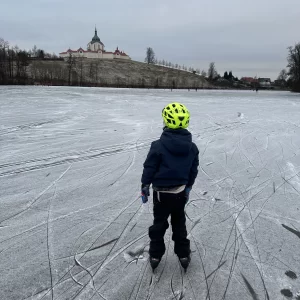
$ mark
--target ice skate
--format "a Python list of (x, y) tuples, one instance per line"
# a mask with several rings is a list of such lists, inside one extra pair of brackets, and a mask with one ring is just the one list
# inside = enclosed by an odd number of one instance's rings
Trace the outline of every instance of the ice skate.
[(161, 259), (152, 257), (150, 257), (150, 264), (152, 268), (153, 271), (156, 269), (159, 264)]
[(180, 258), (179, 259), (181, 265), (185, 271), (185, 273), (190, 263), (191, 259), (190, 254), (188, 257)]

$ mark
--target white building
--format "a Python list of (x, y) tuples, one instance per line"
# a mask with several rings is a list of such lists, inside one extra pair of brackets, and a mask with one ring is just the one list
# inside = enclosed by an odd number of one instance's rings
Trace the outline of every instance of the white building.
[(80, 57), (98, 59), (128, 59), (126, 60), (132, 59), (124, 52), (119, 50), (117, 46), (116, 50), (113, 52), (108, 52), (104, 50), (105, 46), (101, 41), (97, 34), (97, 30), (95, 27), (95, 34), (91, 41), (87, 44), (87, 51), (80, 47), (78, 50), (74, 50), (68, 49), (67, 51), (59, 53), (59, 57), (65, 58), (69, 57), (70, 53), (74, 57)]

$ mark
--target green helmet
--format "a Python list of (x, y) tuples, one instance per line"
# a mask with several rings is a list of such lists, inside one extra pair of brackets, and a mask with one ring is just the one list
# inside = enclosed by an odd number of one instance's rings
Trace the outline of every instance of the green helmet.
[(187, 108), (183, 105), (179, 103), (175, 102), (169, 104), (163, 109), (162, 114), (163, 119), (166, 126), (171, 129), (177, 129), (181, 128), (185, 129), (187, 128), (189, 124), (190, 114)]

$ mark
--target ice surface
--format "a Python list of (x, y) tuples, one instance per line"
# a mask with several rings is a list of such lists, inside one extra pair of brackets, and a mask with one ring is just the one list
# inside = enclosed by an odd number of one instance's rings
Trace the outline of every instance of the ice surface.
[[(283, 299), (282, 290), (288, 290), (295, 295), (299, 292), (300, 256), (300, 95), (284, 92), (222, 91), (179, 91), (49, 87), (0, 87), (0, 275), (0, 299), (176, 299)], [(162, 128), (161, 112), (164, 105), (173, 101), (183, 102), (191, 112), (191, 131), (200, 151), (200, 163), (199, 174), (186, 209), (187, 223), (192, 249), (192, 261), (187, 273), (183, 273), (174, 254), (170, 228), (165, 234), (167, 253), (153, 276), (148, 261), (149, 240), (146, 232), (152, 221), (152, 202), (142, 206), (139, 194), (142, 165), (151, 142), (160, 136)], [(285, 274), (295, 274), (294, 278)]]

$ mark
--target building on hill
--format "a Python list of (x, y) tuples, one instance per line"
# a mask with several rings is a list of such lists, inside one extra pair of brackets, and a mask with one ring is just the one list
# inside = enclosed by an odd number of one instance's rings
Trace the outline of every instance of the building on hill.
[(71, 53), (73, 57), (80, 57), (94, 59), (121, 59), (130, 60), (131, 58), (124, 52), (119, 50), (117, 46), (116, 50), (113, 52), (109, 52), (105, 50), (105, 46), (101, 41), (97, 34), (97, 30), (95, 27), (95, 32), (94, 36), (91, 41), (87, 44), (87, 48), (85, 51), (84, 49), (80, 47), (79, 49), (75, 50), (68, 49), (67, 51), (59, 53), (60, 58), (68, 58)]

